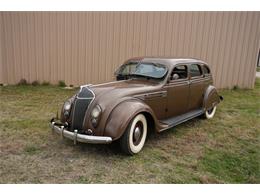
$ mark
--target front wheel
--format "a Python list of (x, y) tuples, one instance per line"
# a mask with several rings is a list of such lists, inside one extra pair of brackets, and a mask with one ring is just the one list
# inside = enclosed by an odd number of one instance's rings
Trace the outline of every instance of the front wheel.
[(214, 117), (216, 110), (216, 106), (214, 106), (214, 107), (207, 110), (206, 111), (204, 115), (204, 116), (206, 119), (210, 119)]
[(147, 133), (147, 122), (145, 117), (143, 114), (139, 114), (134, 117), (134, 118), (130, 123), (127, 128), (120, 140), (120, 144), (121, 148), (126, 154), (131, 155), (136, 154), (141, 151), (144, 145), (146, 139)]

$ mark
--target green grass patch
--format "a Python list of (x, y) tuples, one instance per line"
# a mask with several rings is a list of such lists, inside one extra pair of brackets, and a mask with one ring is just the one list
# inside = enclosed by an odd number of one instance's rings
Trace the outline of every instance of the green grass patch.
[(30, 146), (26, 146), (24, 149), (24, 153), (25, 152), (30, 155), (33, 155), (38, 153), (39, 151), (40, 153), (40, 148), (37, 148), (39, 147), (32, 145), (28, 145)]
[(118, 144), (104, 145), (79, 144), (74, 146), (72, 141), (63, 139), (52, 133), (48, 125), (49, 120), (59, 112), (64, 101), (75, 93), (77, 89), (66, 89), (61, 87), (44, 84), (35, 86), (22, 84), (18, 86), (0, 86), (0, 150), (1, 154), (0, 167), (0, 183), (260, 183), (259, 169), (260, 154), (260, 79), (256, 79), (255, 89), (247, 89), (223, 90), (219, 92), (224, 97), (224, 101), (218, 106), (215, 117), (211, 120), (205, 120), (197, 118), (187, 122), (167, 131), (158, 134), (150, 133), (144, 148), (141, 153), (132, 157), (128, 157), (121, 153)]
[(58, 82), (58, 86), (61, 87), (66, 87), (65, 81), (61, 80)]
[(231, 152), (227, 151), (217, 150), (207, 150), (201, 162), (201, 166), (203, 170), (210, 172), (217, 180), (227, 183), (256, 183), (260, 180), (259, 167), (259, 156), (257, 148), (252, 148), (251, 150), (245, 149), (238, 153)]

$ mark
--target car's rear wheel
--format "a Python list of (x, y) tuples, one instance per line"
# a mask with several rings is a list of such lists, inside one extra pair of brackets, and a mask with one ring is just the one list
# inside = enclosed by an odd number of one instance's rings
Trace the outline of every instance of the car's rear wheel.
[(120, 140), (120, 145), (122, 150), (127, 154), (131, 155), (136, 154), (141, 151), (144, 145), (146, 139), (147, 133), (147, 122), (145, 117), (143, 114), (139, 114), (135, 116), (128, 126), (128, 127), (124, 133)]
[(216, 106), (214, 106), (214, 107), (207, 110), (206, 111), (204, 115), (206, 119), (210, 119), (214, 117), (216, 110)]

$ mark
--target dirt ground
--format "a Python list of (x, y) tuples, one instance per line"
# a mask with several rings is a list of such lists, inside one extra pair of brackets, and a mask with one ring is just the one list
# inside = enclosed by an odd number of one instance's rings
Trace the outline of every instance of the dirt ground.
[(260, 79), (258, 79), (254, 90), (224, 90), (220, 92), (224, 97), (224, 101), (218, 106), (215, 118), (211, 120), (205, 120), (198, 118), (192, 120), (160, 134), (150, 133), (143, 151), (137, 155), (130, 157), (125, 155), (121, 152), (117, 143), (109, 145), (101, 145), (79, 144), (75, 146), (71, 140), (63, 140), (57, 135), (52, 133), (48, 125), (49, 119), (56, 115), (66, 98), (70, 97), (75, 91), (53, 86), (0, 86), (0, 183), (260, 183), (260, 119)]

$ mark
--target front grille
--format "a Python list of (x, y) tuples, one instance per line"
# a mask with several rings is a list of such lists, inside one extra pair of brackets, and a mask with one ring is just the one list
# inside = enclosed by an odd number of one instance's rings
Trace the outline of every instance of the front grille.
[(92, 100), (93, 100), (94, 96), (93, 92), (86, 87), (85, 87), (81, 89), (81, 90), (77, 96), (74, 103), (73, 109), (73, 113), (71, 129), (72, 130), (76, 129), (80, 131), (81, 129), (82, 131), (84, 119), (86, 111), (88, 107)]

